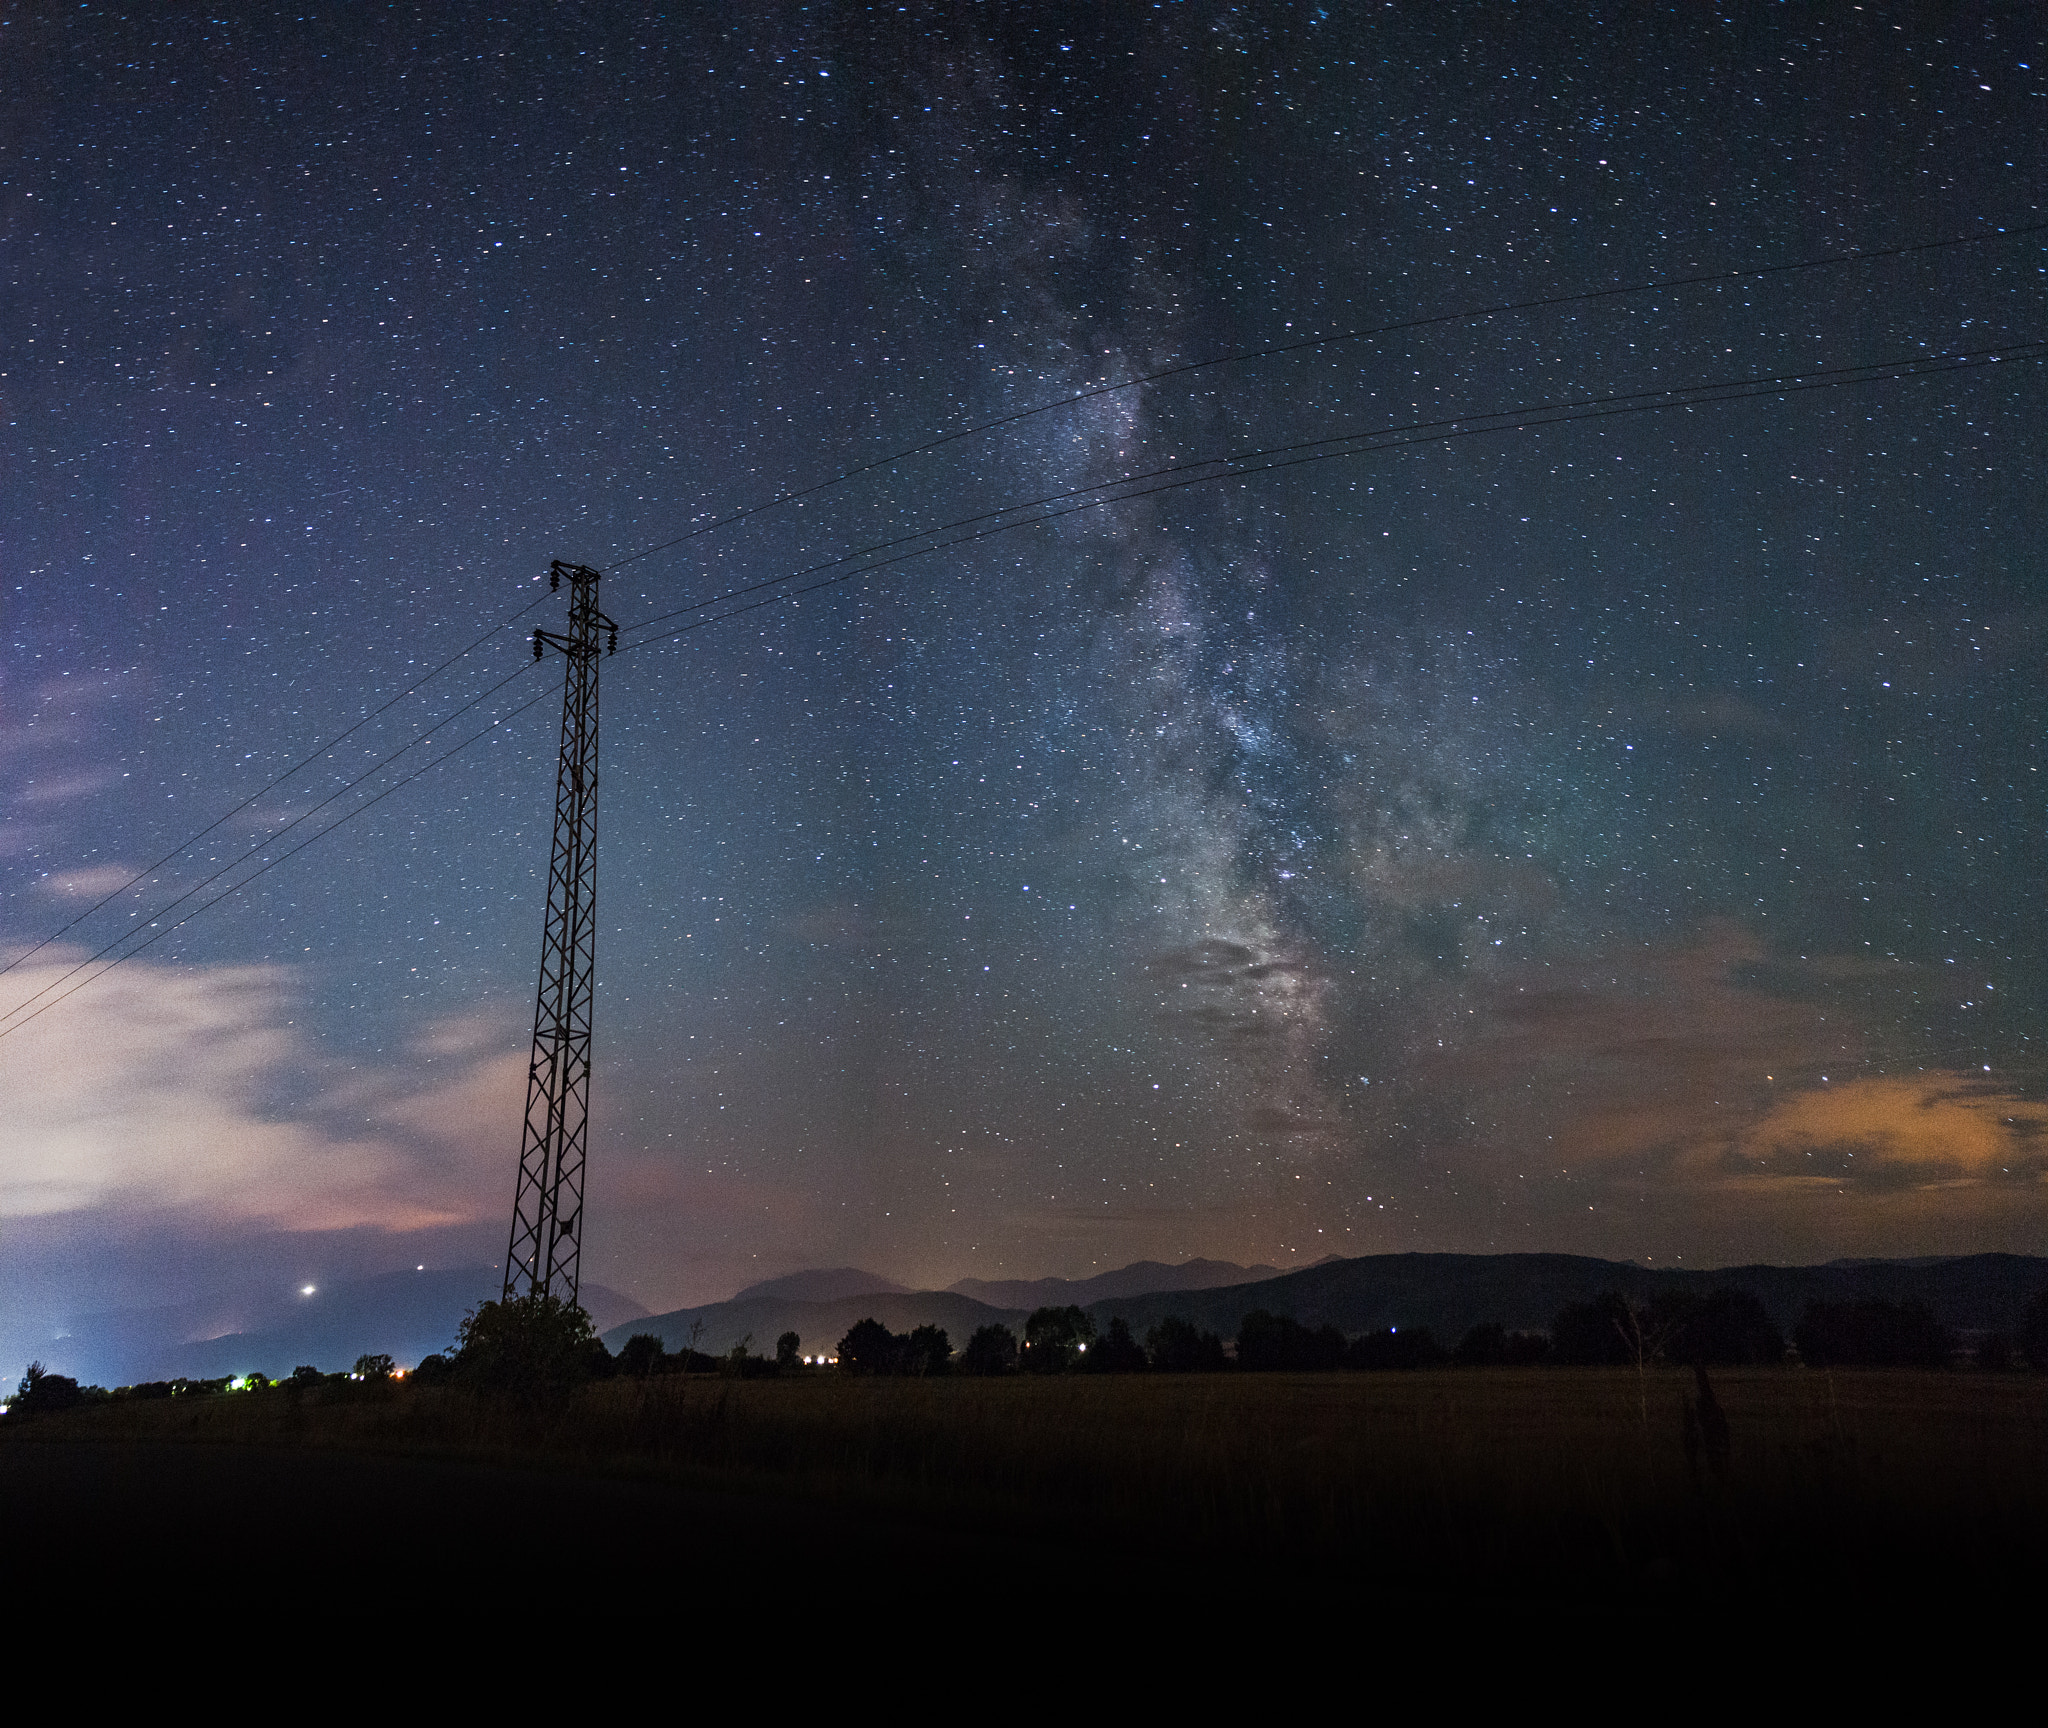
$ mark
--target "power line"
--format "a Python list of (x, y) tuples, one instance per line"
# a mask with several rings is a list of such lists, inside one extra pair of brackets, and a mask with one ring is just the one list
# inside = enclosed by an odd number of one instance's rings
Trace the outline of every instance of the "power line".
[[(174, 899), (159, 908), (141, 928), (148, 928), (176, 908), (249, 859), (269, 849), (283, 836), (330, 804), (343, 797), (374, 777), (398, 758), (421, 743), (429, 740), (433, 732), (448, 724), (531, 670), (531, 665), (522, 664), (517, 670), (441, 719), (436, 726), (406, 742), (357, 777), (307, 809), (245, 852), (192, 885)], [(0, 1015), (0, 1022), (12, 1019), (40, 997), (46, 994), (125, 943), (138, 932), (132, 929), (123, 932), (34, 993)], [(320, 833), (329, 832), (335, 824), (331, 824)], [(187, 920), (179, 919), (179, 925)]]
[[(1128, 476), (982, 513), (700, 602), (690, 610), (778, 588), (744, 605), (622, 646), (621, 652), (652, 645), (942, 550), (1085, 511), (1178, 489), (1329, 460), (1498, 432), (1895, 380), (1998, 363), (2048, 360), (2048, 340), (1799, 373), (1757, 376), (1661, 390), (1565, 400), (1233, 453)], [(3, 1015), (2, 1039), (283, 862), (545, 698), (543, 691), (241, 879), (27, 1015), (21, 1011), (135, 935), (128, 931)], [(424, 739), (417, 737), (255, 847), (186, 891), (155, 914), (152, 923), (327, 805), (359, 786)], [(523, 667), (436, 723), (435, 731), (531, 669)], [(783, 586), (828, 570), (838, 571), (801, 588)], [(637, 629), (679, 614), (671, 612), (641, 621)], [(904, 552), (894, 549), (919, 540), (931, 541)], [(965, 528), (945, 541), (929, 538)], [(895, 555), (857, 564), (887, 550)]]
[(1845, 251), (1771, 266), (1650, 280), (1616, 287), (1535, 298), (1409, 320), (1225, 354), (1094, 387), (968, 426), (857, 466), (808, 487), (788, 491), (611, 562), (612, 571), (782, 506), (827, 491), (851, 480), (970, 437), (1106, 395), (1221, 366), (1434, 327), (1637, 294), (1764, 278), (1818, 268), (1887, 260), (2005, 238), (2019, 238), (2048, 231), (2047, 222), (1889, 248)]
[[(636, 630), (728, 600), (778, 590), (748, 604), (622, 645), (622, 652), (667, 640), (939, 551), (1081, 512), (1174, 490), (1321, 461), (1498, 432), (1848, 386), (1969, 369), (2000, 362), (2048, 360), (2048, 342), (2031, 342), (1823, 370), (1723, 380), (1706, 384), (1529, 405), (1237, 453), (1162, 468), (1006, 506), (888, 541), (644, 620), (627, 628)], [(800, 588), (784, 586), (829, 571), (837, 572)]]
[(538, 597), (490, 628), (465, 647), (438, 664), (405, 689), (320, 746), (154, 862), (140, 870), (60, 928), (0, 967), (0, 977), (15, 969), (146, 878), (154, 874), (217, 829), (419, 689), (541, 603)]
[[(954, 442), (1097, 397), (1220, 366), (1448, 324), (1643, 293), (1748, 280), (1849, 263), (1878, 261), (2048, 231), (2048, 222), (1889, 248), (1846, 251), (1772, 266), (1661, 279), (1470, 309), (1227, 354), (1096, 387), (960, 429), (855, 467), (810, 487), (787, 492), (615, 561), (614, 569)], [(537, 599), (520, 608), (348, 728), (327, 741), (51, 933), (0, 966), (0, 977), (14, 970), (396, 705), (541, 603)], [(846, 560), (835, 560), (807, 571), (715, 595), (642, 624), (697, 610), (830, 568)], [(912, 536), (846, 556), (860, 559), (920, 537)], [(943, 533), (960, 524), (949, 524), (927, 532)]]
[(0, 1040), (10, 1036), (78, 991), (104, 977), (125, 961), (132, 958), (206, 910), (246, 888), (250, 883), (301, 851), (317, 842), (448, 760), (457, 753), (551, 696), (553, 691), (543, 690), (405, 777), (389, 786), (331, 823), (189, 912), (175, 922), (158, 931), (96, 972), (12, 1024), (0, 1028)]

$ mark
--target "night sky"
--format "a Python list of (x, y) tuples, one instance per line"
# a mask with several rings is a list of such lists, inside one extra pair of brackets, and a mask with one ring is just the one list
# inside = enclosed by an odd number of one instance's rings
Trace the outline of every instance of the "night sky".
[[(2031, 7), (1187, 4), (1164, 5), (16, 7), (0, 18), (4, 634), (0, 936), (9, 1009), (227, 863), (270, 841), (168, 921), (480, 730), (502, 724), (0, 1043), (0, 1362), (97, 1307), (263, 1298), (306, 1280), (499, 1258), (509, 1215), (546, 866), (562, 660), (534, 668), (526, 631), (564, 626), (549, 559), (594, 564), (626, 642), (603, 667), (598, 1054), (584, 1275), (663, 1309), (802, 1266), (856, 1264), (919, 1285), (1205, 1255), (1289, 1266), (1337, 1252), (1562, 1250), (1685, 1264), (2043, 1248), (2048, 1201), (2043, 740), (2048, 734), (2048, 375), (2024, 356), (1885, 382), (1418, 442), (1173, 490), (958, 544), (682, 634), (692, 603), (1019, 502), (1218, 455), (1564, 401), (2029, 344), (2047, 337), (2045, 205), (2048, 43)], [(1201, 369), (884, 461), (941, 434), (1185, 363), (1525, 301), (1967, 237), (1938, 250), (1473, 317)], [(24, 960), (27, 950), (220, 817), (212, 832)], [(845, 483), (712, 530), (719, 519), (879, 462)]]

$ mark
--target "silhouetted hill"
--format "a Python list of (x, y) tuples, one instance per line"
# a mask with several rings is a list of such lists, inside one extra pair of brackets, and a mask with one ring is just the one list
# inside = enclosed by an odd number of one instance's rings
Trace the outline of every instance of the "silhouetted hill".
[[(1101, 1323), (1120, 1314), (1140, 1337), (1157, 1319), (1176, 1314), (1230, 1338), (1247, 1312), (1260, 1307), (1313, 1325), (1332, 1324), (1348, 1334), (1425, 1325), (1447, 1342), (1481, 1321), (1498, 1321), (1514, 1329), (1544, 1330), (1561, 1307), (1615, 1288), (1647, 1298), (1663, 1289), (1748, 1289), (1788, 1331), (1811, 1299), (1924, 1301), (1944, 1323), (1962, 1328), (2012, 1330), (2027, 1299), (2048, 1286), (2048, 1259), (1998, 1254), (1908, 1261), (1848, 1261), (1809, 1267), (1746, 1266), (1703, 1271), (1654, 1268), (1581, 1256), (1408, 1254), (1329, 1260), (1303, 1270), (1217, 1286), (1142, 1289), (1088, 1301), (1079, 1299), (1096, 1280), (962, 1281), (951, 1291), (862, 1293), (825, 1301), (792, 1300), (757, 1292), (817, 1274), (770, 1282), (733, 1300), (633, 1321), (608, 1329), (604, 1341), (615, 1350), (633, 1332), (654, 1332), (671, 1351), (687, 1345), (692, 1322), (704, 1322), (696, 1348), (717, 1355), (750, 1334), (752, 1350), (767, 1355), (781, 1331), (796, 1330), (806, 1354), (829, 1352), (854, 1322), (870, 1315), (899, 1333), (925, 1322), (944, 1326), (957, 1350), (978, 1326), (999, 1321), (1019, 1332), (1031, 1308), (1076, 1300)], [(1144, 1262), (1102, 1278), (1142, 1283), (1161, 1277), (1199, 1277), (1230, 1263), (1197, 1261), (1178, 1267)], [(970, 1291), (1017, 1297), (1008, 1302), (978, 1300)]]
[(1271, 1279), (1200, 1291), (1146, 1293), (1087, 1305), (1099, 1323), (1120, 1314), (1138, 1335), (1162, 1316), (1179, 1315), (1228, 1337), (1248, 1312), (1260, 1307), (1312, 1326), (1332, 1323), (1347, 1334), (1424, 1325), (1450, 1342), (1476, 1323), (1496, 1320), (1513, 1329), (1544, 1330), (1560, 1308), (1613, 1288), (1647, 1298), (1662, 1290), (1743, 1289), (1755, 1295), (1782, 1327), (1791, 1328), (1808, 1302), (1873, 1299), (1923, 1301), (1945, 1325), (2011, 1331), (2026, 1300), (2048, 1286), (2048, 1259), (1999, 1254), (1912, 1261), (1857, 1261), (1810, 1267), (1746, 1266), (1701, 1271), (1655, 1268), (1578, 1256), (1546, 1254), (1475, 1255), (1404, 1254), (1338, 1260)]
[(1263, 1265), (1247, 1267), (1224, 1261), (1193, 1259), (1176, 1265), (1144, 1260), (1117, 1270), (1078, 1280), (1051, 1277), (1034, 1280), (984, 1280), (964, 1277), (946, 1288), (987, 1304), (1029, 1310), (1042, 1306), (1081, 1305), (1109, 1299), (1158, 1292), (1204, 1289), (1248, 1283), (1280, 1276), (1280, 1269)]
[[(1888, 1261), (1861, 1259), (1804, 1267), (1758, 1265), (1699, 1271), (1647, 1267), (1580, 1256), (1407, 1254), (1333, 1260), (1297, 1271), (1221, 1285), (1158, 1287), (1157, 1279), (1205, 1279), (1228, 1262), (1141, 1263), (1094, 1280), (963, 1281), (961, 1285), (1019, 1300), (980, 1300), (962, 1290), (911, 1292), (851, 1268), (797, 1274), (756, 1285), (733, 1300), (656, 1316), (600, 1285), (585, 1285), (583, 1296), (613, 1350), (635, 1331), (655, 1332), (671, 1350), (685, 1346), (692, 1322), (704, 1322), (697, 1348), (717, 1354), (750, 1334), (754, 1351), (770, 1353), (780, 1332), (796, 1330), (807, 1353), (830, 1352), (853, 1322), (870, 1315), (899, 1333), (926, 1322), (943, 1326), (958, 1349), (979, 1325), (999, 1321), (1020, 1332), (1030, 1308), (1075, 1300), (1101, 1322), (1120, 1314), (1140, 1336), (1156, 1319), (1177, 1314), (1229, 1337), (1254, 1307), (1358, 1332), (1425, 1325), (1448, 1342), (1483, 1320), (1523, 1329), (1545, 1329), (1560, 1307), (1613, 1288), (1646, 1297), (1666, 1289), (1750, 1291), (1789, 1330), (1810, 1300), (1923, 1301), (1945, 1325), (2011, 1332), (2026, 1301), (2048, 1287), (2048, 1258), (1998, 1254)], [(232, 1311), (161, 1307), (91, 1316), (40, 1353), (54, 1370), (106, 1385), (179, 1376), (204, 1377), (257, 1370), (278, 1377), (303, 1361), (325, 1369), (347, 1368), (362, 1352), (387, 1352), (404, 1366), (449, 1345), (466, 1310), (498, 1294), (500, 1275), (488, 1266), (391, 1274), (324, 1287), (311, 1297), (266, 1292)], [(880, 1287), (819, 1299), (795, 1293), (871, 1281)], [(1086, 1298), (1092, 1286), (1125, 1281), (1128, 1292)]]
[(833, 1269), (801, 1271), (753, 1284), (736, 1293), (733, 1301), (774, 1299), (805, 1302), (826, 1302), (871, 1293), (907, 1293), (908, 1287), (876, 1274), (850, 1267)]
[(780, 1333), (791, 1330), (799, 1333), (803, 1354), (830, 1354), (853, 1324), (869, 1316), (899, 1333), (925, 1323), (944, 1327), (955, 1350), (963, 1347), (977, 1327), (1001, 1321), (1020, 1333), (1026, 1311), (996, 1308), (951, 1291), (932, 1292), (871, 1292), (820, 1302), (793, 1301), (772, 1297), (746, 1297), (632, 1321), (604, 1333), (605, 1344), (615, 1351), (634, 1333), (654, 1333), (671, 1352), (691, 1345), (691, 1325), (703, 1322), (694, 1348), (708, 1354), (723, 1354), (744, 1337), (755, 1354), (772, 1355)]

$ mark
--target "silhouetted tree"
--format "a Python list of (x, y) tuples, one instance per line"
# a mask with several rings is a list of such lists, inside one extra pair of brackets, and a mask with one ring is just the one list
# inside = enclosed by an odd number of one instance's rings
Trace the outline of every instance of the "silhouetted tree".
[(531, 1400), (558, 1400), (589, 1379), (609, 1377), (614, 1365), (584, 1310), (550, 1295), (484, 1302), (471, 1310), (458, 1327), (457, 1377), (479, 1390)]
[(906, 1341), (870, 1316), (855, 1323), (839, 1342), (837, 1353), (839, 1367), (844, 1372), (856, 1374), (888, 1374), (898, 1372)]
[(1112, 1317), (1087, 1354), (1086, 1365), (1091, 1372), (1135, 1372), (1145, 1370), (1150, 1366), (1145, 1350), (1132, 1335), (1126, 1321), (1120, 1316)]
[(1277, 1316), (1261, 1308), (1243, 1316), (1237, 1340), (1237, 1363), (1240, 1368), (1258, 1371), (1286, 1369), (1315, 1371), (1335, 1369), (1345, 1362), (1346, 1344), (1342, 1334), (1332, 1325), (1313, 1330), (1288, 1316)]
[(1930, 1368), (1946, 1367), (1952, 1355), (1953, 1337), (1924, 1304), (1916, 1302), (1895, 1303), (1876, 1299), (1839, 1303), (1810, 1301), (1793, 1335), (1803, 1362), (1810, 1367), (1853, 1366), (1908, 1366)]
[(1018, 1341), (1008, 1327), (997, 1322), (978, 1328), (971, 1336), (958, 1365), (960, 1373), (981, 1376), (1007, 1374), (1016, 1371), (1018, 1359)]
[(2033, 1297), (2023, 1310), (2017, 1336), (2018, 1349), (2029, 1367), (2038, 1372), (2048, 1372), (2048, 1289)]
[(302, 1388), (323, 1383), (326, 1377), (321, 1370), (311, 1364), (302, 1364), (295, 1367), (287, 1383)]
[(1470, 1327), (1451, 1352), (1451, 1361), (1459, 1367), (1487, 1367), (1504, 1365), (1507, 1359), (1507, 1331), (1500, 1322), (1485, 1322)]
[(936, 1324), (926, 1323), (913, 1328), (903, 1341), (901, 1372), (919, 1376), (939, 1375), (949, 1371), (951, 1364), (951, 1346), (946, 1330)]
[(771, 1377), (779, 1372), (778, 1365), (771, 1359), (751, 1351), (751, 1334), (747, 1334), (735, 1343), (717, 1363), (718, 1372), (727, 1379), (757, 1379)]
[(1721, 1289), (1697, 1297), (1688, 1292), (1663, 1292), (1649, 1304), (1650, 1331), (1661, 1340), (1661, 1355), (1671, 1363), (1714, 1366), (1773, 1365), (1784, 1361), (1786, 1340), (1757, 1297), (1743, 1290)]
[(778, 1337), (775, 1358), (778, 1369), (793, 1370), (801, 1366), (800, 1351), (801, 1336), (794, 1331), (786, 1331)]
[(1539, 1364), (1548, 1360), (1551, 1352), (1551, 1340), (1545, 1333), (1516, 1331), (1508, 1334), (1504, 1361), (1507, 1366), (1525, 1367)]
[(1031, 1314), (1026, 1323), (1024, 1347), (1020, 1362), (1025, 1371), (1035, 1373), (1055, 1373), (1063, 1371), (1080, 1359), (1094, 1340), (1095, 1328), (1092, 1320), (1079, 1306), (1041, 1307)]
[(1256, 1309), (1243, 1316), (1235, 1342), (1235, 1361), (1240, 1370), (1271, 1371), (1286, 1367), (1291, 1333), (1300, 1331), (1299, 1323), (1289, 1319), (1284, 1320), (1265, 1309)]
[(356, 1378), (366, 1381), (385, 1381), (392, 1377), (395, 1364), (392, 1357), (386, 1353), (366, 1353), (358, 1356), (353, 1366), (352, 1373)]
[(437, 1352), (424, 1356), (414, 1369), (410, 1378), (416, 1385), (437, 1385), (446, 1382), (452, 1374), (452, 1365), (447, 1356)]
[(1596, 1296), (1591, 1302), (1566, 1305), (1553, 1320), (1550, 1335), (1552, 1360), (1566, 1366), (1611, 1366), (1634, 1365), (1637, 1360), (1631, 1337), (1635, 1317), (1621, 1294), (1609, 1291)]
[(1216, 1333), (1202, 1331), (1184, 1317), (1168, 1316), (1155, 1323), (1146, 1334), (1146, 1346), (1154, 1369), (1171, 1372), (1210, 1372), (1224, 1370), (1227, 1362), (1222, 1341)]
[(85, 1401), (85, 1393), (75, 1378), (52, 1373), (39, 1361), (30, 1361), (15, 1395), (9, 1402), (9, 1413), (23, 1415), (44, 1414), (74, 1407)]
[(641, 1333), (631, 1335), (621, 1347), (615, 1361), (616, 1372), (622, 1377), (647, 1378), (661, 1371), (665, 1352), (664, 1342), (659, 1335)]

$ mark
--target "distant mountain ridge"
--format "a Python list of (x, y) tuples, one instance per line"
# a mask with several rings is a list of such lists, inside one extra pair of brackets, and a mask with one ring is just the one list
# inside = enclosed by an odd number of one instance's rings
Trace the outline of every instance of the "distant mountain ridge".
[(853, 1267), (803, 1271), (749, 1285), (726, 1302), (699, 1305), (616, 1326), (602, 1333), (613, 1350), (638, 1331), (660, 1336), (668, 1350), (689, 1346), (692, 1327), (697, 1328), (695, 1349), (719, 1355), (746, 1338), (750, 1349), (767, 1354), (783, 1331), (797, 1331), (804, 1353), (830, 1353), (853, 1323), (870, 1316), (899, 1332), (921, 1324), (943, 1325), (956, 1349), (980, 1326), (1000, 1322), (1019, 1332), (1030, 1311), (1041, 1306), (1089, 1306), (1113, 1297), (1259, 1281), (1281, 1275), (1276, 1268), (1194, 1258), (1178, 1265), (1145, 1261), (1086, 1279), (992, 1280), (963, 1279), (941, 1291), (911, 1291), (897, 1282)]
[(1030, 1309), (1042, 1306), (1088, 1305), (1101, 1300), (1160, 1292), (1202, 1289), (1256, 1282), (1283, 1275), (1279, 1268), (1261, 1264), (1245, 1268), (1234, 1263), (1196, 1258), (1176, 1265), (1143, 1260), (1120, 1269), (1078, 1280), (1051, 1277), (1034, 1280), (986, 1280), (964, 1277), (945, 1288), (993, 1306)]
[[(1760, 1265), (1694, 1271), (1556, 1254), (1405, 1254), (1336, 1259), (1282, 1274), (1218, 1261), (1144, 1262), (1085, 1280), (960, 1281), (950, 1290), (917, 1292), (855, 1267), (801, 1272), (751, 1285), (734, 1299), (656, 1316), (602, 1285), (585, 1284), (583, 1299), (613, 1350), (636, 1331), (654, 1332), (673, 1350), (688, 1344), (715, 1354), (746, 1338), (756, 1352), (770, 1353), (779, 1334), (795, 1330), (806, 1353), (829, 1353), (854, 1322), (872, 1316), (899, 1333), (924, 1323), (944, 1326), (957, 1349), (982, 1325), (1001, 1322), (1019, 1331), (1032, 1308), (1073, 1302), (1101, 1323), (1121, 1315), (1138, 1335), (1169, 1314), (1230, 1338), (1257, 1307), (1348, 1333), (1426, 1326), (1448, 1343), (1482, 1320), (1533, 1330), (1547, 1328), (1560, 1307), (1613, 1288), (1646, 1298), (1666, 1290), (1747, 1289), (1788, 1330), (1810, 1300), (1922, 1301), (1947, 1326), (2012, 1332), (2027, 1301), (2048, 1287), (2048, 1257), (1998, 1254), (1887, 1260), (1855, 1259), (1803, 1267)], [(123, 1311), (85, 1317), (38, 1352), (54, 1370), (104, 1385), (252, 1371), (282, 1375), (303, 1361), (325, 1369), (346, 1368), (362, 1353), (388, 1352), (403, 1366), (452, 1343), (464, 1312), (499, 1293), (501, 1273), (481, 1266), (395, 1273), (326, 1285), (312, 1299), (283, 1291), (250, 1298), (218, 1336), (204, 1336), (223, 1322), (194, 1307)]]
[(907, 1293), (908, 1287), (887, 1278), (854, 1267), (801, 1271), (753, 1284), (739, 1291), (731, 1300), (735, 1302), (772, 1299), (806, 1302), (829, 1302), (849, 1297), (875, 1293), (898, 1294)]
[(783, 1332), (797, 1332), (802, 1354), (832, 1354), (847, 1331), (862, 1318), (874, 1318), (898, 1333), (926, 1323), (944, 1326), (955, 1349), (963, 1346), (979, 1326), (1000, 1322), (1020, 1331), (1028, 1311), (995, 1308), (954, 1292), (882, 1292), (846, 1296), (827, 1301), (794, 1301), (776, 1297), (749, 1297), (680, 1310), (618, 1325), (601, 1335), (607, 1347), (615, 1351), (630, 1337), (642, 1332), (659, 1337), (671, 1353), (689, 1347), (710, 1355), (722, 1355), (744, 1341), (754, 1354), (772, 1355)]
[[(1514, 1329), (1546, 1330), (1560, 1308), (1612, 1289), (1647, 1298), (1665, 1290), (1747, 1289), (1789, 1330), (1809, 1301), (1923, 1301), (1944, 1324), (1964, 1329), (2012, 1331), (2026, 1302), (2048, 1287), (2048, 1258), (1999, 1254), (1889, 1261), (1856, 1260), (1809, 1267), (1744, 1266), (1701, 1271), (1657, 1268), (1564, 1254), (1403, 1254), (1327, 1260), (1312, 1267), (1226, 1285), (1144, 1290), (1079, 1303), (1101, 1324), (1120, 1315), (1138, 1336), (1163, 1317), (1178, 1316), (1225, 1337), (1235, 1336), (1245, 1314), (1260, 1308), (1315, 1326), (1329, 1324), (1348, 1334), (1425, 1326), (1450, 1343), (1474, 1324), (1497, 1321)], [(698, 1325), (697, 1349), (718, 1354), (744, 1337), (765, 1354), (783, 1331), (798, 1331), (805, 1353), (829, 1352), (855, 1321), (872, 1316), (899, 1333), (919, 1324), (942, 1324), (958, 1349), (978, 1326), (1000, 1322), (1018, 1331), (1031, 1309), (1050, 1302), (987, 1303), (968, 1291), (1072, 1294), (1095, 1280), (962, 1281), (949, 1291), (859, 1293), (817, 1303), (753, 1295), (626, 1323), (603, 1334), (614, 1350), (635, 1331), (653, 1332), (677, 1350)], [(1123, 1270), (1146, 1275), (1156, 1262)]]
[(1348, 1333), (1427, 1325), (1442, 1341), (1453, 1341), (1472, 1325), (1494, 1320), (1514, 1329), (1545, 1330), (1560, 1308), (1612, 1289), (1647, 1298), (1663, 1291), (1747, 1290), (1787, 1329), (1795, 1324), (1809, 1301), (1923, 1301), (1943, 1324), (1968, 1329), (2012, 1331), (2026, 1302), (2048, 1286), (2048, 1258), (2002, 1254), (1796, 1267), (1758, 1265), (1702, 1270), (1665, 1269), (1563, 1254), (1457, 1255), (1420, 1253), (1343, 1259), (1260, 1282), (1201, 1291), (1149, 1293), (1091, 1305), (1098, 1323), (1120, 1314), (1137, 1334), (1171, 1313), (1228, 1337), (1253, 1307), (1291, 1316), (1309, 1325), (1331, 1324)]

